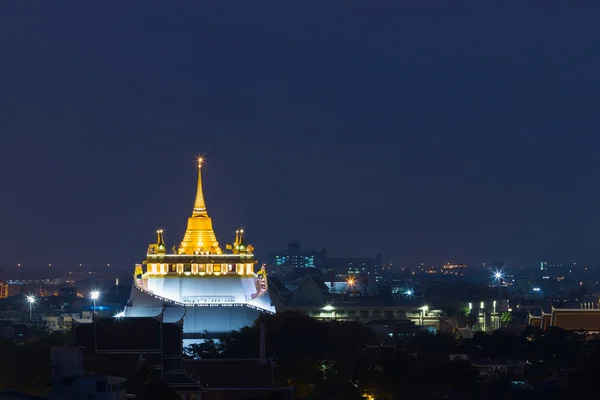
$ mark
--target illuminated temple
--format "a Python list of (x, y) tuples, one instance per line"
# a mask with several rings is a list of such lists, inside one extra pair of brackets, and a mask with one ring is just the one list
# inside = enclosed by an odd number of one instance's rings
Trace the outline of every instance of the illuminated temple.
[(269, 297), (267, 279), (264, 269), (255, 275), (254, 268), (256, 261), (253, 255), (253, 247), (245, 243), (243, 230), (236, 231), (235, 241), (223, 251), (218, 242), (212, 226), (212, 221), (207, 212), (202, 186), (202, 159), (198, 159), (198, 179), (196, 197), (192, 214), (188, 221), (187, 228), (180, 246), (168, 254), (162, 230), (157, 230), (157, 242), (149, 245), (145, 262), (135, 267), (134, 282), (129, 302), (123, 313), (123, 317), (162, 317), (165, 322), (183, 322), (184, 339), (200, 339), (205, 332), (210, 337), (216, 337), (252, 324), (261, 313), (274, 313), (275, 309)]

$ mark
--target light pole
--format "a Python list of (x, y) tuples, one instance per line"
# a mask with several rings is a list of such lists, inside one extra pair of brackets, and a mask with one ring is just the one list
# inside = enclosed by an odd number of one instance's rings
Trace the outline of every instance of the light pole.
[(502, 280), (504, 277), (504, 276), (501, 271), (496, 271), (494, 275), (494, 279), (498, 282), (498, 299), (500, 302), (502, 295), (501, 293), (502, 289)]
[(100, 292), (96, 290), (95, 290), (91, 292), (91, 298), (93, 301), (93, 314), (96, 314), (96, 301), (99, 297), (100, 296)]
[(29, 305), (29, 312), (30, 316), (29, 321), (31, 325), (32, 319), (32, 307), (36, 300), (35, 296), (32, 295), (28, 295), (26, 298)]

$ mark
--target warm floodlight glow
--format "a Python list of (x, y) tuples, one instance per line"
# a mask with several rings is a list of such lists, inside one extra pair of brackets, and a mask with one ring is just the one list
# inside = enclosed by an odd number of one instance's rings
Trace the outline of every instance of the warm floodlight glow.
[(204, 161), (203, 157), (198, 157), (197, 160), (199, 169), (200, 168), (201, 168), (202, 165)]
[(91, 299), (93, 300), (97, 300), (99, 298), (100, 294), (100, 292), (95, 290), (91, 292)]

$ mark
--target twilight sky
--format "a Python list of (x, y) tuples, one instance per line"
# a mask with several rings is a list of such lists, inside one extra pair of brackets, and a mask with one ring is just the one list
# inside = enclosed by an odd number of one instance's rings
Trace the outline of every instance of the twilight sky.
[(201, 153), (207, 158), (204, 174), (206, 204), (222, 246), (233, 239), (234, 230), (243, 225), (259, 256), (284, 247), (289, 240), (298, 240), (306, 247), (327, 248), (332, 256), (372, 256), (380, 251), (388, 263), (480, 262), (496, 258), (531, 264), (541, 260), (597, 264), (600, 218), (600, 99), (599, 4), (586, 7), (569, 2), (531, 2), (537, 6), (483, 5), (478, 2), (426, 1), (314, 1), (62, 2), (6, 0), (0, 2), (0, 246), (1, 266), (94, 263), (126, 266), (141, 261), (157, 227), (164, 228), (169, 247), (181, 240), (192, 207), (195, 188), (195, 157)]

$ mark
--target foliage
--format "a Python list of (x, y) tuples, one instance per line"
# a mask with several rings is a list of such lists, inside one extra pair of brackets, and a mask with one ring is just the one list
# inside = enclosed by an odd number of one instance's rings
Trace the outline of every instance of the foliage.
[(38, 395), (45, 395), (46, 389), (51, 380), (50, 347), (73, 343), (71, 335), (63, 332), (57, 332), (51, 333), (43, 329), (32, 327), (26, 331), (24, 343), (17, 343), (4, 337), (0, 337), (0, 359), (8, 361), (0, 364), (0, 389), (10, 389)]
[(294, 385), (297, 396), (304, 399), (343, 399), (364, 398), (363, 394), (368, 393), (378, 399), (390, 399), (408, 389), (417, 389), (426, 386), (433, 388), (468, 387), (476, 383), (476, 372), (469, 364), (453, 363), (449, 362), (449, 355), (457, 351), (458, 341), (451, 335), (432, 335), (424, 331), (409, 340), (405, 351), (398, 351), (389, 347), (370, 347), (367, 352), (366, 346), (379, 343), (371, 329), (357, 322), (319, 321), (300, 313), (288, 312), (272, 316), (264, 317), (255, 326), (243, 329), (224, 340), (223, 357), (242, 358), (258, 356), (259, 323), (264, 322), (266, 329), (266, 352), (274, 359), (276, 385)]
[(478, 322), (478, 318), (476, 314), (473, 310), (468, 307), (465, 307), (461, 313), (461, 315), (465, 317), (466, 321), (468, 327), (472, 329), (476, 328), (477, 322)]
[[(570, 377), (567, 394), (572, 398), (599, 391), (600, 382), (594, 378), (600, 373), (600, 340), (582, 332), (570, 332), (555, 328), (545, 330), (529, 327), (519, 336), (497, 331), (490, 335), (479, 332), (469, 339), (461, 340), (456, 336), (423, 332), (406, 339), (406, 346), (392, 347), (378, 346), (378, 339), (370, 328), (357, 322), (320, 321), (295, 311), (271, 316), (263, 316), (254, 326), (245, 328), (222, 340), (222, 344), (207, 339), (203, 344), (191, 348), (194, 357), (258, 358), (259, 352), (260, 323), (266, 327), (266, 354), (273, 359), (275, 385), (294, 385), (297, 397), (305, 400), (366, 398), (365, 393), (379, 400), (398, 398), (412, 392), (436, 394), (451, 391), (478, 390), (480, 383), (476, 371), (468, 361), (450, 361), (450, 354), (467, 354), (469, 359), (518, 359), (527, 362), (527, 377), (544, 379), (568, 368), (576, 372)], [(69, 335), (39, 331), (28, 334), (23, 345), (4, 339), (0, 339), (0, 357), (11, 362), (0, 365), (0, 388), (8, 388), (43, 395), (50, 380), (50, 346), (70, 343)], [(136, 376), (132, 376), (138, 397), (146, 399), (176, 399), (153, 374), (147, 375), (148, 368), (138, 368)]]
[(500, 318), (501, 326), (504, 327), (508, 326), (512, 321), (513, 319), (512, 313), (507, 311), (502, 313)]
[[(541, 330), (529, 327), (520, 337), (499, 331), (489, 334), (478, 332), (470, 339), (461, 340), (452, 335), (420, 333), (409, 339), (403, 351), (385, 347), (370, 347), (367, 352), (366, 346), (378, 343), (372, 330), (356, 322), (319, 321), (299, 313), (289, 312), (281, 314), (262, 318), (260, 322), (265, 323), (267, 356), (273, 356), (276, 384), (294, 386), (298, 398), (315, 400), (320, 399), (357, 399), (366, 392), (378, 399), (396, 398), (412, 391), (437, 393), (454, 390), (477, 390), (480, 384), (477, 370), (467, 361), (450, 361), (450, 354), (467, 354), (470, 359), (511, 359), (527, 361), (529, 376), (549, 376), (559, 367), (584, 365), (595, 341), (586, 340), (586, 335), (557, 329)], [(255, 326), (243, 329), (224, 340), (223, 357), (245, 358), (258, 356), (259, 328), (259, 322)], [(499, 391), (506, 386), (506, 381), (495, 379)], [(598, 356), (600, 359), (600, 344), (598, 344)]]
[(151, 381), (146, 384), (136, 395), (136, 399), (145, 400), (179, 400), (180, 398), (176, 391), (172, 389), (163, 381)]
[(223, 351), (223, 346), (221, 343), (207, 337), (205, 331), (204, 337), (204, 341), (199, 344), (192, 344), (184, 349), (185, 355), (190, 358), (200, 359), (205, 358), (218, 358), (222, 355)]

